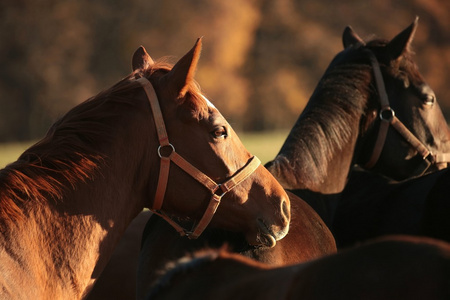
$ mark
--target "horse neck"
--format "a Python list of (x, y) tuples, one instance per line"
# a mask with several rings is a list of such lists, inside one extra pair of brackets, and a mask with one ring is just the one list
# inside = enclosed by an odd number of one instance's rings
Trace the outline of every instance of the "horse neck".
[[(13, 296), (16, 292), (19, 298), (34, 298), (40, 294), (41, 298), (62, 299), (79, 299), (90, 287), (101, 272), (109, 259), (120, 237), (134, 217), (143, 209), (147, 190), (150, 166), (148, 159), (142, 157), (144, 153), (141, 139), (134, 139), (122, 129), (116, 132), (116, 137), (110, 146), (114, 150), (108, 153), (103, 151), (105, 161), (99, 165), (95, 172), (83, 180), (72, 182), (72, 188), (66, 186), (63, 193), (59, 195), (60, 199), (50, 199), (40, 202), (29, 199), (20, 203), (20, 209), (24, 214), (23, 218), (10, 222), (1, 219), (0, 247), (7, 251), (0, 251), (0, 263), (3, 277), (0, 281), (0, 290), (12, 291)], [(42, 180), (35, 178), (35, 182), (58, 180), (43, 176)], [(15, 280), (26, 284), (15, 285)], [(5, 282), (6, 277), (15, 279)], [(133, 156), (128, 152), (133, 149)], [(39, 287), (36, 291), (33, 287)]]
[[(318, 110), (312, 107), (307, 107), (291, 131), (280, 152), (272, 163), (269, 169), (286, 189), (305, 189), (324, 194), (332, 194), (341, 192), (344, 187), (350, 168), (359, 131), (359, 123), (361, 115), (352, 115), (344, 110), (339, 111), (333, 110), (328, 107), (323, 107)], [(332, 123), (337, 117), (347, 120), (337, 126)], [(320, 122), (316, 117), (317, 113), (322, 114)]]
[(367, 100), (370, 94), (370, 87), (371, 75), (369, 66), (354, 63), (345, 63), (341, 65), (331, 65), (322, 78), (304, 110), (294, 126), (276, 158), (269, 169), (286, 189), (306, 189), (325, 194), (340, 193), (345, 185), (353, 158), (353, 154), (359, 133), (359, 124), (366, 108)]

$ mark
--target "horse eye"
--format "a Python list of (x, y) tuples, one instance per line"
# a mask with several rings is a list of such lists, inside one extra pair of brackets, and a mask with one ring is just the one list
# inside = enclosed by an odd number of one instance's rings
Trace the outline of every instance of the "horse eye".
[(432, 106), (435, 102), (436, 99), (434, 94), (425, 94), (423, 98), (424, 104), (428, 106)]
[(213, 137), (216, 138), (226, 138), (228, 135), (226, 129), (223, 127), (219, 127), (215, 129), (214, 130), (212, 133)]

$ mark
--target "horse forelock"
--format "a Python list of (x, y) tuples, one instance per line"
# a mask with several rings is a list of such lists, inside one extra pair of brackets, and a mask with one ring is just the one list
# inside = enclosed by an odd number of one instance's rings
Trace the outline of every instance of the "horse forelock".
[[(177, 104), (182, 108), (190, 110), (190, 115), (199, 120), (206, 118), (209, 114), (210, 109), (213, 107), (215, 108), (207, 98), (203, 96), (200, 86), (196, 81), (192, 79), (188, 84), (187, 92), (184, 96), (177, 99)], [(154, 62), (154, 64), (149, 66), (145, 69), (139, 69), (134, 71), (133, 75), (135, 78), (144, 77), (148, 79), (153, 83), (156, 83), (158, 79), (168, 73), (174, 65), (168, 62), (168, 57), (164, 57)]]
[(409, 45), (406, 47), (399, 58), (393, 60), (390, 56), (385, 50), (387, 45), (389, 41), (382, 39), (374, 39), (366, 43), (365, 48), (369, 49), (375, 53), (381, 65), (387, 66), (391, 76), (397, 78), (405, 80), (406, 79), (414, 85), (418, 86), (424, 83), (424, 79), (422, 75), (419, 71), (418, 67), (413, 58), (415, 54)]

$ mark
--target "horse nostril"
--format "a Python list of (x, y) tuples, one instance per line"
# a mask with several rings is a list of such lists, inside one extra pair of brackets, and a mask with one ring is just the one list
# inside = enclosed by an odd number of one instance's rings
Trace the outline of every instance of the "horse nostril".
[(281, 206), (282, 206), (281, 209), (283, 216), (286, 220), (288, 223), (290, 219), (290, 210), (288, 205), (288, 201), (284, 200), (283, 199)]

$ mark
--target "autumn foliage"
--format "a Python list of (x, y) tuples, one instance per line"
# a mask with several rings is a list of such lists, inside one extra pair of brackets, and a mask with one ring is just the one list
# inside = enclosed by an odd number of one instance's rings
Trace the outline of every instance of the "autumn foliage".
[(306, 0), (261, 0), (239, 1), (205, 0), (183, 1), (169, 0), (153, 1), (131, 0), (126, 1), (50, 0), (8, 0), (0, 2), (0, 141), (24, 140), (42, 137), (51, 123), (71, 107), (115, 83), (131, 71), (131, 56), (138, 45), (144, 45), (153, 58), (169, 55), (178, 58), (191, 48), (197, 37), (203, 36), (203, 51), (196, 77), (207, 95), (236, 129), (249, 131), (291, 127), (300, 113), (326, 67), (337, 52), (342, 50), (341, 36), (346, 25), (351, 25), (360, 36), (370, 38), (375, 36), (390, 39), (419, 16), (419, 26), (414, 43), (415, 57), (422, 73), (435, 91), (443, 111), (450, 114), (450, 93), (446, 85), (450, 80), (450, 3), (446, 0), (417, 0), (405, 1), (383, 0), (358, 1)]

